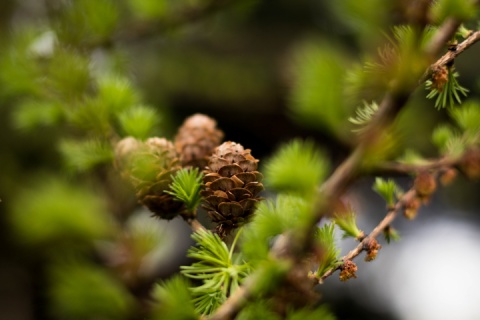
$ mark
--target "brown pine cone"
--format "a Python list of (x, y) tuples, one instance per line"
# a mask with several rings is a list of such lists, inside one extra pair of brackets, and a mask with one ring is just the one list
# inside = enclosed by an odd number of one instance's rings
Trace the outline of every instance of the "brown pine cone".
[(205, 190), (201, 192), (204, 199), (203, 206), (207, 211), (210, 218), (217, 224), (216, 231), (220, 236), (225, 237), (234, 229), (244, 224), (251, 215), (257, 202), (262, 199), (258, 195), (264, 188), (261, 182), (263, 175), (257, 169), (259, 160), (255, 159), (250, 153), (250, 149), (244, 149), (241, 145), (234, 142), (228, 141), (216, 148), (208, 163), (203, 180), (205, 184)]
[(177, 170), (181, 169), (180, 163), (175, 151), (173, 144), (165, 138), (151, 138), (144, 142), (129, 137), (122, 140), (117, 144), (116, 151), (116, 163), (125, 178), (130, 181), (134, 188), (139, 202), (147, 207), (156, 216), (168, 220), (173, 218), (185, 209), (183, 203), (175, 200), (171, 195), (165, 193), (172, 181), (171, 177)]
[(203, 114), (195, 114), (186, 119), (180, 128), (175, 138), (175, 148), (180, 157), (180, 161), (184, 167), (197, 167), (203, 170), (207, 164), (208, 160), (214, 149), (214, 148), (218, 146), (223, 138), (223, 132), (217, 129), (215, 120)]

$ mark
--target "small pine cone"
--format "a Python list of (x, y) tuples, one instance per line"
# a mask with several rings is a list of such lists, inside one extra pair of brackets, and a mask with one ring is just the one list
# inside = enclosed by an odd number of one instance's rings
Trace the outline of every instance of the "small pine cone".
[(460, 168), (465, 175), (469, 178), (475, 180), (476, 180), (480, 179), (480, 149), (478, 148), (472, 148), (467, 151), (463, 156), (460, 162)]
[(419, 209), (421, 205), (421, 201), (416, 197), (408, 201), (404, 204), (404, 211), (403, 213), (406, 218), (410, 220), (412, 220), (416, 217), (418, 213), (418, 209)]
[(446, 66), (440, 66), (439, 67), (435, 67), (432, 71), (432, 78), (431, 76), (432, 84), (432, 89), (435, 89), (440, 92), (444, 92), (443, 91), (445, 85), (448, 81), (448, 74), (449, 72)]
[(421, 171), (416, 177), (414, 181), (414, 187), (417, 193), (422, 199), (427, 198), (435, 191), (437, 186), (436, 181), (434, 177), (431, 173), (425, 171)]
[(356, 273), (358, 269), (358, 268), (354, 262), (350, 260), (346, 260), (340, 267), (340, 272), (339, 276), (340, 280), (344, 282), (352, 278), (357, 278)]
[(261, 198), (257, 196), (264, 188), (261, 182), (263, 175), (257, 169), (259, 160), (255, 159), (250, 153), (250, 149), (244, 149), (241, 145), (234, 142), (228, 141), (216, 148), (208, 163), (204, 176), (205, 190), (201, 192), (204, 199), (203, 206), (207, 211), (210, 218), (217, 224), (216, 231), (220, 236), (224, 237), (228, 235), (230, 231), (244, 224), (253, 212), (256, 204)]
[(446, 186), (452, 183), (453, 181), (457, 176), (457, 170), (453, 168), (448, 168), (441, 174), (440, 179), (440, 181), (443, 186)]
[(181, 169), (179, 161), (172, 143), (166, 139), (162, 138), (150, 138), (145, 143), (129, 137), (122, 140), (117, 144), (116, 151), (116, 162), (124, 177), (128, 179), (135, 189), (138, 201), (149, 209), (154, 215), (167, 220), (171, 219), (184, 210), (184, 206), (181, 202), (174, 200), (173, 196), (165, 193), (172, 181), (171, 177), (177, 170)]
[(201, 169), (204, 169), (208, 162), (208, 160), (214, 149), (214, 148), (218, 146), (223, 138), (223, 132), (216, 128), (216, 121), (208, 116), (200, 114), (195, 114), (185, 120), (183, 124), (180, 128), (175, 138), (175, 148), (180, 157), (181, 162), (184, 167), (197, 167)]
[(373, 261), (376, 257), (378, 253), (378, 252), (382, 247), (375, 238), (370, 238), (365, 242), (364, 246), (364, 250), (366, 251), (365, 261)]

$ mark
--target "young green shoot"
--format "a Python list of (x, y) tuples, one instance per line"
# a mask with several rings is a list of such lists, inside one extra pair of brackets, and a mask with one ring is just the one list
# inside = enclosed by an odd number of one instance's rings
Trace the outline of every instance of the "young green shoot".
[(373, 190), (383, 197), (386, 202), (388, 207), (393, 207), (395, 204), (396, 200), (396, 196), (400, 189), (392, 179), (385, 180), (379, 177), (377, 177), (373, 186)]
[(316, 277), (321, 277), (326, 271), (339, 265), (338, 256), (340, 253), (340, 249), (337, 249), (335, 242), (335, 236), (334, 223), (328, 223), (330, 224), (325, 224), (321, 227), (317, 228), (315, 234), (315, 239), (317, 240), (320, 247), (321, 256), (319, 256), (319, 265), (316, 272)]
[(397, 230), (391, 227), (392, 226), (387, 226), (383, 231), (384, 236), (387, 243), (390, 244), (392, 240), (393, 241), (399, 241), (400, 239), (400, 235)]
[(329, 167), (328, 161), (324, 153), (319, 150), (312, 141), (296, 139), (281, 147), (277, 153), (267, 162), (265, 169), (267, 180), (269, 185), (277, 190), (297, 193), (304, 195), (310, 195), (314, 194), (316, 186), (326, 177)]
[(459, 76), (458, 72), (454, 72), (454, 66), (447, 68), (448, 72), (448, 77), (446, 83), (442, 86), (438, 87), (432, 80), (426, 80), (426, 89), (430, 91), (426, 97), (430, 99), (436, 98), (435, 103), (435, 107), (438, 109), (448, 107), (453, 107), (456, 103), (460, 104), (462, 102), (461, 95), (466, 96), (469, 91), (467, 88), (462, 87), (459, 83), (457, 79)]
[(153, 291), (153, 296), (158, 302), (152, 307), (152, 320), (168, 319), (189, 320), (198, 319), (198, 316), (193, 305), (191, 293), (189, 289), (190, 282), (178, 274), (168, 280), (156, 285)]
[(450, 109), (450, 115), (457, 125), (463, 132), (466, 139), (471, 142), (475, 143), (479, 139), (480, 135), (480, 106), (478, 102), (472, 100), (464, 103), (461, 108)]
[(356, 213), (350, 208), (349, 208), (343, 212), (338, 212), (334, 213), (334, 218), (333, 220), (339, 227), (343, 232), (343, 238), (352, 237), (359, 240), (365, 235), (363, 231), (358, 228), (356, 221)]
[(206, 230), (200, 230), (191, 236), (197, 242), (197, 246), (191, 247), (186, 256), (198, 260), (190, 266), (181, 266), (182, 272), (185, 276), (203, 282), (200, 286), (191, 288), (194, 299), (196, 311), (202, 314), (209, 314), (216, 310), (240, 285), (241, 281), (250, 273), (250, 266), (242, 260), (241, 255), (234, 255), (234, 250), (241, 230), (237, 234), (229, 251), (226, 244), (222, 241), (218, 235)]
[(347, 120), (353, 124), (358, 126), (358, 128), (352, 130), (352, 131), (357, 132), (361, 132), (374, 116), (376, 113), (379, 107), (377, 103), (373, 101), (373, 102), (369, 104), (365, 101), (363, 101), (363, 106), (357, 108), (355, 117), (351, 117)]
[(199, 172), (198, 168), (190, 169), (185, 169), (185, 168), (178, 171), (172, 178), (173, 180), (170, 186), (171, 191), (164, 191), (174, 196), (178, 200), (184, 202), (187, 208), (190, 212), (194, 212), (198, 206), (201, 200), (200, 192), (201, 190), (203, 173)]

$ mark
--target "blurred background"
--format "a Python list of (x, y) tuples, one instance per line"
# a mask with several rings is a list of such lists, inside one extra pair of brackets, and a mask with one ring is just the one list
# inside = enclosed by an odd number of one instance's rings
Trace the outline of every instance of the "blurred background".
[[(356, 141), (347, 120), (364, 99), (379, 99), (378, 93), (350, 92), (348, 74), (385, 42), (385, 34), (395, 25), (413, 21), (412, 8), (423, 0), (384, 1), (256, 0), (99, 0), (4, 0), (0, 2), (0, 253), (0, 319), (91, 319), (89, 312), (101, 315), (100, 319), (140, 319), (143, 309), (138, 300), (147, 303), (152, 282), (169, 276), (186, 262), (185, 253), (190, 244), (190, 230), (181, 219), (168, 222), (154, 220), (136, 204), (133, 191), (114, 171), (111, 141), (131, 134), (141, 139), (156, 135), (171, 139), (185, 118), (199, 112), (215, 118), (226, 139), (241, 143), (263, 162), (283, 143), (298, 137), (311, 139), (328, 153), (333, 167), (346, 157)], [(480, 263), (479, 184), (460, 177), (449, 187), (441, 189), (413, 222), (400, 218), (394, 224), (403, 239), (384, 247), (375, 261), (367, 264), (358, 259), (358, 278), (344, 283), (332, 276), (318, 289), (338, 319), (480, 319), (480, 311), (474, 299), (480, 276), (476, 270)], [(435, 109), (420, 87), (397, 123), (396, 156), (410, 149), (434, 158), (437, 152), (431, 141), (431, 132), (439, 122), (449, 122), (447, 111)], [(371, 190), (374, 177), (366, 177), (354, 185), (346, 197), (359, 212), (359, 227), (368, 233), (385, 214), (384, 201)], [(456, 61), (461, 84), (470, 90), (469, 99), (478, 99), (480, 66), (477, 62), (480, 46), (473, 46)], [(345, 255), (356, 243), (340, 240)], [(407, 189), (411, 180), (394, 177)]]

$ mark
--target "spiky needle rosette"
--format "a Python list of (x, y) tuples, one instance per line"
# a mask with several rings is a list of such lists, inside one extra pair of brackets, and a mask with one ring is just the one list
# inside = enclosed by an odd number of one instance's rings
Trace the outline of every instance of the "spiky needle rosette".
[(217, 147), (209, 160), (203, 180), (205, 184), (205, 190), (201, 192), (204, 199), (203, 205), (213, 222), (217, 223), (216, 232), (223, 237), (227, 235), (234, 229), (244, 224), (253, 213), (256, 203), (262, 199), (257, 195), (265, 188), (261, 182), (263, 175), (257, 170), (259, 161), (252, 156), (250, 149), (246, 149), (241, 145), (234, 142), (228, 141)]
[(217, 124), (215, 120), (203, 114), (194, 114), (185, 120), (181, 127), (179, 129), (174, 142), (176, 150), (180, 157), (180, 161), (184, 167), (197, 167), (203, 170), (207, 164), (209, 157), (213, 151), (220, 143), (224, 136), (223, 132), (216, 127)]
[(171, 219), (186, 209), (182, 202), (176, 201), (174, 197), (166, 192), (169, 188), (172, 181), (172, 177), (177, 171), (181, 169), (180, 162), (175, 151), (173, 143), (164, 138), (150, 138), (143, 142), (131, 137), (127, 137), (119, 142), (116, 147), (116, 164), (125, 178), (130, 181), (134, 188), (139, 202), (147, 207), (154, 215), (164, 219)]

